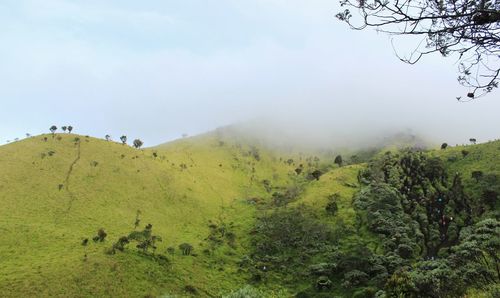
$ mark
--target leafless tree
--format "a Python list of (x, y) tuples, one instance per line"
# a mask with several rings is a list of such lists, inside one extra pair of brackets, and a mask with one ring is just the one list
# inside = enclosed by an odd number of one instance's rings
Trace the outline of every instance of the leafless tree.
[[(341, 6), (346, 9), (336, 15), (338, 19), (347, 23), (352, 29), (361, 30), (371, 27), (383, 32), (393, 35), (404, 35), (421, 36), (421, 41), (411, 54), (406, 57), (398, 57), (403, 61), (410, 64), (415, 64), (426, 54), (439, 53), (443, 56), (457, 55), (458, 61), (458, 82), (469, 89), (466, 98), (456, 97), (460, 101), (468, 101), (483, 95), (498, 87), (500, 70), (500, 0), (340, 0)], [(360, 19), (352, 15), (354, 11), (359, 12)]]

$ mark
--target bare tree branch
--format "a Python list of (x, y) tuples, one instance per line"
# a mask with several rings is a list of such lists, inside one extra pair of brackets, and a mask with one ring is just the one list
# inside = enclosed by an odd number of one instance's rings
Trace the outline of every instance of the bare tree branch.
[[(373, 27), (382, 32), (396, 36), (407, 35), (424, 36), (423, 40), (408, 57), (402, 57), (395, 53), (401, 61), (411, 64), (417, 63), (423, 56), (438, 52), (445, 57), (456, 54), (459, 60), (458, 79), (459, 83), (470, 90), (467, 94), (466, 101), (479, 97), (498, 87), (500, 74), (500, 0), (340, 0), (341, 6), (347, 8), (336, 15), (338, 19), (347, 23), (352, 29), (361, 30), (369, 27)], [(359, 18), (353, 17), (351, 10), (359, 12)], [(463, 97), (457, 97), (458, 101)]]

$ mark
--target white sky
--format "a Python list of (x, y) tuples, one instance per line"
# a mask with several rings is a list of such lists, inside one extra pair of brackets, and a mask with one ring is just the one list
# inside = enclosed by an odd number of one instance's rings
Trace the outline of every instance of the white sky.
[[(340, 9), (336, 0), (225, 0), (139, 1), (1, 0), (0, 8), (0, 143), (29, 134), (46, 133), (51, 125), (73, 125), (76, 132), (101, 137), (108, 133), (116, 139), (124, 133), (131, 139), (139, 137), (149, 146), (180, 137), (182, 133), (195, 134), (233, 123), (255, 119), (271, 118), (276, 125), (304, 135), (332, 136), (332, 131), (341, 130), (345, 133), (368, 133), (384, 128), (405, 129), (410, 128), (427, 136), (453, 144), (466, 142), (471, 136), (483, 141), (500, 137), (500, 90), (472, 103), (458, 103), (454, 97), (468, 92), (456, 82), (456, 61), (451, 58), (427, 57), (420, 64), (412, 66), (401, 63), (394, 54), (389, 37), (372, 31), (354, 32), (333, 17)], [(394, 42), (402, 55), (420, 40), (399, 39)]]

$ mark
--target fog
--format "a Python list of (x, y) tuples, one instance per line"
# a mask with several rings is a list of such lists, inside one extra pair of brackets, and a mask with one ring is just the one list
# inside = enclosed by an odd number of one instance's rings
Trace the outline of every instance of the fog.
[[(433, 142), (464, 143), (472, 136), (480, 142), (498, 138), (500, 134), (500, 90), (468, 103), (457, 102), (455, 98), (468, 92), (456, 80), (456, 59), (428, 56), (416, 65), (407, 65), (399, 61), (393, 50), (390, 37), (373, 31), (354, 32), (333, 17), (340, 8), (334, 0), (180, 1), (176, 4), (163, 1), (105, 1), (15, 1), (0, 2), (0, 81), (0, 143), (30, 134), (46, 133), (51, 125), (73, 125), (76, 133), (102, 137), (107, 133), (116, 139), (124, 133), (129, 139), (141, 138), (148, 147), (178, 138), (183, 134), (194, 135), (232, 124), (242, 123), (267, 136), (320, 145), (353, 143), (407, 130)], [(393, 41), (399, 55), (409, 53), (420, 40), (398, 38)]]

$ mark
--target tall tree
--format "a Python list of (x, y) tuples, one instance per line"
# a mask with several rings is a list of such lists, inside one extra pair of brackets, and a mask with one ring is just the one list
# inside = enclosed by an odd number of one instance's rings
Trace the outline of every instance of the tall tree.
[(105, 137), (106, 141), (110, 141), (111, 140), (111, 136), (108, 134), (106, 134)]
[[(338, 19), (345, 22), (353, 29), (360, 30), (371, 27), (383, 32), (397, 36), (404, 35), (419, 36), (422, 40), (414, 51), (407, 57), (399, 57), (402, 61), (412, 64), (416, 63), (427, 54), (438, 53), (445, 57), (456, 54), (459, 61), (459, 73), (458, 82), (469, 89), (466, 100), (470, 100), (491, 91), (498, 86), (500, 71), (500, 1), (484, 0), (428, 0), (414, 1), (384, 0), (340, 0), (340, 5), (346, 9), (336, 15)], [(355, 11), (360, 17), (353, 17), (351, 10)], [(457, 97), (458, 101), (463, 98)]]
[(71, 133), (73, 129), (73, 128), (71, 125), (67, 127), (68, 132)]
[(66, 133), (67, 127), (67, 126), (63, 126), (61, 127), (64, 133), (65, 131)]
[(126, 144), (127, 140), (127, 136), (123, 135), (120, 137), (120, 139), (122, 142), (122, 144)]
[(57, 128), (57, 126), (53, 125), (49, 128), (49, 129), (52, 134), (54, 134), (56, 132)]

